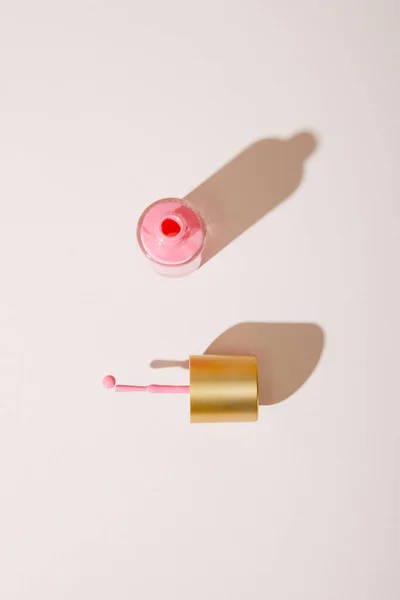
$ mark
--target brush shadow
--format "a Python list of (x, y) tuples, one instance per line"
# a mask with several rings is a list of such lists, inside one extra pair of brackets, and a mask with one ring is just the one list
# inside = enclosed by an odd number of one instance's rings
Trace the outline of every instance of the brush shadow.
[(208, 229), (208, 236), (202, 262), (203, 265), (222, 250), (255, 223), (294, 192), (301, 183), (305, 160), (317, 147), (317, 139), (311, 132), (301, 132), (288, 139), (269, 138), (260, 140), (254, 143), (187, 195), (185, 199), (198, 209), (206, 221)]
[[(312, 323), (279, 323), (257, 322), (242, 322), (228, 329), (224, 332), (209, 345), (203, 354), (224, 355), (256, 355), (258, 359), (259, 377), (259, 405), (272, 405), (284, 401), (296, 392), (308, 379), (318, 364), (324, 345), (324, 334), (322, 329), (319, 325)], [(150, 366), (154, 368), (176, 367), (189, 368), (189, 361), (171, 360), (153, 360)]]
[(179, 367), (184, 369), (188, 369), (189, 367), (189, 360), (172, 360), (156, 359), (150, 362), (150, 368), (157, 369), (170, 368)]

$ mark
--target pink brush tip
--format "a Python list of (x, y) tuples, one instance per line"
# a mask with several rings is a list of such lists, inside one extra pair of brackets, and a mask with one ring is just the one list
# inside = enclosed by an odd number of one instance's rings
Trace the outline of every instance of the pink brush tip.
[(103, 385), (106, 389), (110, 389), (114, 388), (116, 384), (116, 380), (114, 376), (110, 375), (108, 375), (104, 377), (103, 381)]

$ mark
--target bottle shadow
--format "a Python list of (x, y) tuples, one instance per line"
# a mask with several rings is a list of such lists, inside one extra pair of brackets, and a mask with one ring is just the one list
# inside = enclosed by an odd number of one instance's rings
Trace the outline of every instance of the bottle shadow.
[(202, 264), (204, 264), (222, 250), (255, 223), (294, 192), (300, 184), (303, 176), (304, 161), (317, 147), (317, 139), (311, 132), (300, 132), (288, 139), (269, 138), (256, 141), (186, 196), (185, 200), (191, 203), (203, 216), (207, 224), (208, 232), (207, 244), (204, 251)]
[[(309, 378), (319, 362), (324, 345), (324, 332), (319, 325), (312, 323), (290, 323), (242, 322), (226, 330), (207, 347), (204, 354), (227, 355), (256, 355), (258, 359), (259, 377), (259, 405), (272, 405), (284, 401), (296, 392)], [(155, 360), (149, 365), (154, 368), (176, 367), (189, 368), (189, 361), (169, 360)]]

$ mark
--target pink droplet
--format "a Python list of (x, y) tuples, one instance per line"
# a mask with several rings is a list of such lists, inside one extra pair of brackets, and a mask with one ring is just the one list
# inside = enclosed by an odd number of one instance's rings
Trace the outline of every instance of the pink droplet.
[(107, 389), (111, 389), (115, 387), (116, 381), (115, 377), (111, 375), (108, 375), (103, 378), (103, 386)]

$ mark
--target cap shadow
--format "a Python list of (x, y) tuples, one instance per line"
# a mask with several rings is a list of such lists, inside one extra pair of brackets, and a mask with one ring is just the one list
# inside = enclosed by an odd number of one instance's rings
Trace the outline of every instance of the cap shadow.
[(212, 342), (204, 354), (251, 354), (257, 356), (259, 368), (259, 405), (273, 405), (285, 400), (295, 393), (308, 379), (318, 364), (324, 345), (324, 334), (322, 329), (319, 325), (312, 323), (289, 323), (243, 322), (228, 329)]

